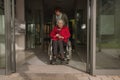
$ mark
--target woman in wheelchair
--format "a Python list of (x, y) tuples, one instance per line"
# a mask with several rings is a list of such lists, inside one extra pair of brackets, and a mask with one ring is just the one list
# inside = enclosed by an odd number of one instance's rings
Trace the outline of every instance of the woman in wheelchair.
[[(60, 57), (61, 57), (61, 60), (63, 60), (64, 61), (65, 58), (65, 55), (64, 55), (64, 44), (67, 44), (68, 40), (70, 38), (70, 32), (69, 32), (69, 29), (68, 26), (64, 26), (64, 21), (60, 19), (60, 20), (57, 21), (57, 26), (54, 27), (53, 30), (51, 31), (50, 36), (52, 38), (52, 44), (53, 44), (53, 57), (55, 61), (58, 56), (58, 53), (60, 53), (61, 56)], [(59, 52), (58, 52), (59, 51)]]

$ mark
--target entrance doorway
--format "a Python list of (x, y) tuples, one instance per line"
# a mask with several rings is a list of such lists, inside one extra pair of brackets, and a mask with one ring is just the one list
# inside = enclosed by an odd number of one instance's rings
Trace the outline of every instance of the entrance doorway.
[[(37, 63), (32, 58), (32, 63), (30, 64), (35, 64), (42, 62), (44, 63), (48, 59), (47, 50), (47, 44), (49, 44), (49, 35), (48, 35), (52, 28), (51, 27), (51, 18), (54, 12), (53, 9), (56, 5), (62, 7), (63, 11), (68, 15), (69, 19), (69, 27), (71, 31), (72, 37), (71, 35), (71, 40), (73, 49), (73, 53), (71, 61), (69, 65), (64, 65), (66, 66), (85, 71), (89, 71), (93, 74), (118, 74), (120, 73), (119, 68), (119, 57), (120, 47), (119, 32), (119, 11), (119, 5), (120, 1), (118, 0), (85, 0), (72, 0), (68, 1), (58, 0), (54, 0), (54, 2), (45, 0), (34, 0), (36, 1), (29, 0), (25, 0), (25, 9), (26, 29), (26, 43), (24, 43), (23, 39), (24, 35), (24, 30), (25, 28), (22, 28), (22, 30), (17, 27), (19, 32), (23, 34), (22, 38), (20, 37), (19, 36), (20, 39), (16, 41), (20, 42), (20, 46), (16, 46), (20, 49), (24, 49), (23, 44), (26, 44), (26, 52), (27, 50), (31, 50), (35, 51), (34, 56), (38, 57)], [(0, 31), (0, 73), (9, 73), (16, 72), (16, 63), (15, 46), (15, 26), (14, 26), (16, 22), (15, 18), (20, 19), (23, 26), (24, 22), (24, 0), (0, 0)], [(30, 53), (27, 53), (23, 55), (26, 55)], [(21, 51), (20, 53), (20, 58), (21, 56)], [(18, 6), (20, 7), (18, 10)], [(17, 34), (18, 36), (21, 34)], [(17, 57), (18, 55), (16, 51)], [(22, 10), (21, 8), (22, 5)], [(17, 18), (16, 16), (17, 13)]]
[[(51, 31), (53, 26), (52, 25), (52, 18), (54, 13), (54, 9), (56, 6), (61, 8), (64, 13), (67, 14), (69, 21), (69, 27), (71, 35), (70, 41), (72, 42), (72, 58), (70, 62), (67, 66), (69, 66), (86, 72), (87, 70), (88, 72), (89, 58), (89, 23), (89, 19), (91, 18), (88, 18), (89, 14), (89, 0), (69, 0), (71, 1), (65, 0), (67, 1), (59, 0), (52, 1), (44, 0), (34, 1), (30, 0), (26, 0), (25, 3), (26, 24), (26, 34), (27, 32), (26, 39), (26, 49), (34, 49), (36, 50), (36, 47), (39, 50), (41, 47), (42, 51), (37, 51), (38, 52), (39, 52), (38, 54), (36, 53), (36, 56), (40, 56), (39, 54), (42, 56), (38, 58), (44, 57), (45, 59), (47, 55), (48, 57), (47, 53), (44, 52), (47, 52), (48, 47), (50, 40), (50, 39), (49, 35)], [(44, 56), (41, 54), (46, 54), (45, 56)]]

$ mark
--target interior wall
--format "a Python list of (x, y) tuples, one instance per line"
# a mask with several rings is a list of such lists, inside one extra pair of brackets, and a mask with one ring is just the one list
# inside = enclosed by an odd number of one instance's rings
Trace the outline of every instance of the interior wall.
[(21, 21), (25, 21), (24, 6), (24, 0), (16, 0), (16, 18)]
[(15, 9), (16, 7), (15, 12), (15, 31), (16, 29), (15, 33), (15, 37), (16, 41), (15, 39), (16, 50), (24, 50), (25, 48), (25, 32), (21, 32), (23, 33), (19, 32), (23, 29), (25, 29), (25, 14), (24, 10), (25, 10), (24, 4), (24, 0), (16, 0), (16, 2)]

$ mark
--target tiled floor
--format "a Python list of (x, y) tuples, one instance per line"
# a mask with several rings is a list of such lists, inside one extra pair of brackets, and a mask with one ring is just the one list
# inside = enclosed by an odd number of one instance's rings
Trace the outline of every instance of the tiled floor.
[[(17, 67), (17, 73), (11, 74), (13, 75), (4, 76), (0, 76), (0, 80), (120, 80), (120, 75), (113, 76), (109, 76), (101, 75), (103, 76), (97, 75), (99, 76), (93, 76), (88, 74), (84, 72), (84, 68), (83, 70), (79, 70), (72, 67), (68, 65), (49, 65), (47, 61), (48, 61), (48, 60), (47, 56), (45, 59), (44, 54), (40, 54), (42, 55), (44, 56), (41, 56), (37, 55), (39, 54), (36, 54), (30, 58), (26, 60), (25, 59), (25, 64), (21, 65), (22, 66)], [(73, 60), (71, 64), (71, 65), (75, 65), (73, 64), (74, 62)]]
[(23, 72), (19, 73), (21, 72), (17, 73), (7, 76), (0, 76), (0, 80), (120, 80), (120, 76), (95, 76), (95, 77), (82, 72), (77, 72), (77, 74), (75, 70), (75, 73), (73, 70), (73, 73), (69, 72), (70, 73), (58, 73), (59, 71), (59, 69), (57, 73), (48, 73), (44, 72), (46, 73), (41, 72), (37, 73), (33, 72), (34, 73), (30, 72)]

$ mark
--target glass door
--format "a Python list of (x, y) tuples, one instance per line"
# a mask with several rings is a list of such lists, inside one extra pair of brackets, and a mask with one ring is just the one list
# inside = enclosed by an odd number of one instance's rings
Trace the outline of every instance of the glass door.
[[(43, 25), (44, 27), (42, 20), (43, 22), (43, 18), (41, 17), (45, 17), (43, 15), (43, 10), (39, 9), (34, 9), (33, 1), (27, 0), (25, 0), (25, 13), (26, 27), (26, 49), (34, 49), (41, 46), (43, 38)], [(42, 1), (41, 4), (39, 5), (42, 5)]]
[(14, 12), (15, 14), (14, 7), (15, 9), (14, 4), (15, 6), (14, 0), (4, 0), (5, 6), (5, 42), (6, 40), (5, 45), (5, 52), (6, 60), (5, 58), (6, 62), (5, 60), (6, 68), (6, 72), (5, 70), (6, 74), (12, 74), (10, 73), (15, 72), (16, 68), (16, 64), (15, 60), (16, 62), (15, 57), (15, 34), (14, 19)]
[(90, 72), (90, 29), (91, 31), (90, 26), (91, 28), (90, 23), (91, 18), (90, 14), (91, 2), (90, 0), (82, 0), (84, 1), (80, 0), (82, 1), (77, 0), (80, 2), (77, 2), (80, 6), (81, 4), (85, 6), (84, 7), (78, 6), (76, 10), (75, 20), (76, 21), (72, 20), (72, 23), (75, 23), (75, 27), (73, 27), (72, 31), (73, 35), (72, 36), (72, 40), (73, 50), (72, 59), (69, 64), (71, 66), (78, 69), (86, 72)]
[(93, 19), (93, 25), (92, 23), (93, 29), (92, 28), (93, 32), (93, 36), (92, 39), (93, 37), (92, 43), (93, 47), (92, 52), (93, 50), (93, 56), (92, 61), (93, 67), (92, 65), (93, 74), (120, 74), (120, 34), (119, 36), (120, 32), (120, 7), (119, 3), (120, 5), (120, 0), (93, 0), (93, 11), (92, 15)]

